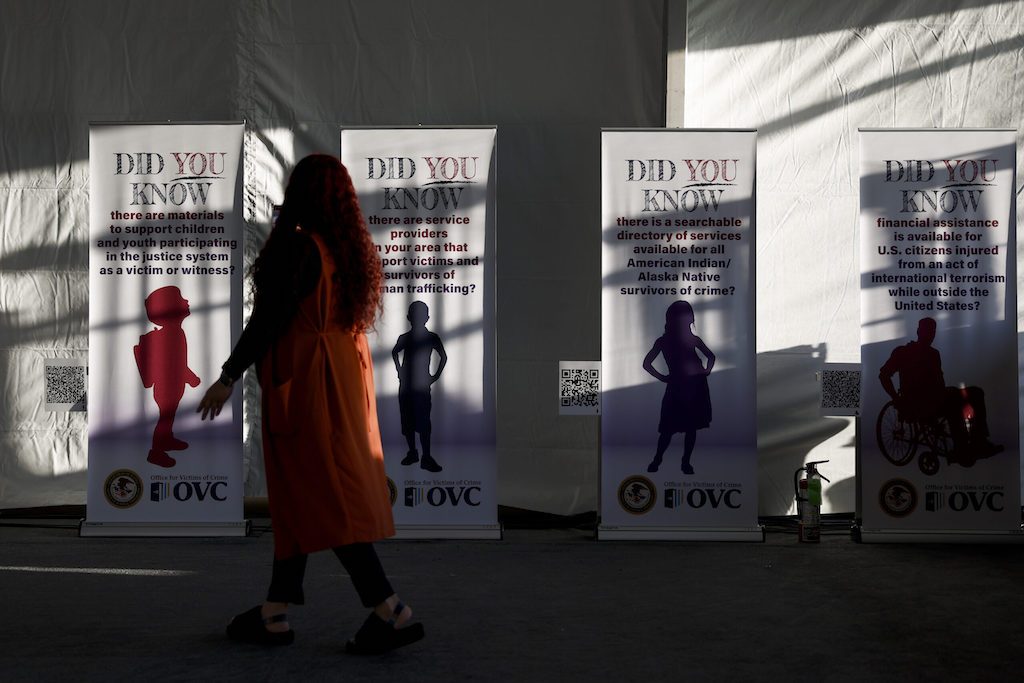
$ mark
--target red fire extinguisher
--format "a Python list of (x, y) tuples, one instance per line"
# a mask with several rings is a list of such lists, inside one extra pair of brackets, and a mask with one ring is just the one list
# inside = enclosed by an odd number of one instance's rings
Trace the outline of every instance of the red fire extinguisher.
[[(816, 466), (829, 461), (828, 460), (810, 462), (795, 471), (795, 487), (798, 521), (798, 537), (800, 542), (809, 543), (820, 543), (820, 508), (822, 501), (822, 489), (821, 480), (830, 481), (817, 471)], [(807, 473), (802, 479), (800, 473)]]
[(968, 438), (970, 440), (972, 436), (972, 429), (976, 415), (973, 407), (970, 401), (967, 388), (961, 385), (959, 389), (961, 397), (961, 412)]

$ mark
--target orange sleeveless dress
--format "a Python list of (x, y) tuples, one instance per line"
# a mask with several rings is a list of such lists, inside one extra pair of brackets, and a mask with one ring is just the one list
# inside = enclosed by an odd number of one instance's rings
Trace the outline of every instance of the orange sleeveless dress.
[(334, 266), (319, 235), (311, 235), (319, 250), (322, 272), (316, 290), (302, 301), (293, 322), (261, 361), (264, 460), (277, 560), (357, 542), (372, 542), (395, 534), (377, 417), (371, 355), (365, 335), (342, 328), (334, 319), (331, 307)]

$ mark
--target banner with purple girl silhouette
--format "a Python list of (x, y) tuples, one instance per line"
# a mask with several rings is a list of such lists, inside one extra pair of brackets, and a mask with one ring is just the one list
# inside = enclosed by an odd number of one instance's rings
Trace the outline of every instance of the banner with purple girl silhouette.
[(194, 411), (204, 385), (217, 378), (241, 323), (242, 240), (241, 185), (243, 123), (219, 124), (95, 124), (90, 127), (89, 456), (87, 519), (81, 528), (84, 535), (244, 535), (241, 420), (237, 402), (225, 406), (228, 420), (205, 424)]
[(362, 212), (381, 257), (384, 280), (382, 315), (369, 339), (373, 356), (378, 415), (398, 537), (498, 538), (501, 532), (497, 521), (494, 274), (496, 129), (492, 127), (418, 128), (347, 128), (341, 131), (341, 158), (352, 176)]
[(602, 132), (602, 335), (601, 522), (598, 538), (618, 538), (759, 540), (757, 487), (754, 250), (756, 132), (719, 130), (610, 130)]
[(1010, 130), (886, 130), (861, 130), (860, 203), (862, 404), (860, 438), (861, 537), (877, 541), (1002, 540), (1024, 541), (1021, 533), (1018, 428), (1017, 328), (1015, 210), (1016, 131)]

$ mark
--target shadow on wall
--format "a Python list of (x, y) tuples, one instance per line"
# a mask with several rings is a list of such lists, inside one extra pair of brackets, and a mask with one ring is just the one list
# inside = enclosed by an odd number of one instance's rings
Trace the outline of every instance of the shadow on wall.
[[(83, 339), (88, 330), (88, 299), (85, 284), (88, 280), (88, 245), (86, 241), (75, 240), (58, 249), (37, 244), (0, 254), (0, 271), (10, 277), (5, 279), (0, 316), (0, 348), (10, 349), (43, 347), (63, 350), (74, 345), (74, 340)], [(65, 306), (66, 312), (58, 316), (55, 312)]]
[[(850, 418), (825, 417), (820, 414), (820, 385), (818, 374), (827, 355), (825, 344), (800, 346), (757, 354), (757, 410), (756, 439), (758, 452), (759, 516), (782, 516), (794, 514), (794, 472), (804, 464), (812, 451), (848, 427)], [(621, 411), (623, 423), (650, 432), (652, 454), (657, 435), (658, 407), (662, 391), (656, 383), (650, 382), (604, 394), (603, 409)], [(853, 477), (842, 479), (829, 473), (827, 467), (823, 473), (832, 480), (824, 489), (833, 512), (853, 512), (855, 508), (855, 481)], [(727, 431), (710, 429), (701, 434), (702, 444), (727, 445), (746, 442), (751, 436), (749, 431), (733, 428)], [(835, 463), (835, 471), (852, 471), (853, 450), (850, 449), (850, 463)], [(855, 447), (852, 439), (843, 446)]]
[[(803, 464), (812, 450), (844, 429), (847, 421), (819, 416), (819, 387), (816, 376), (826, 355), (826, 345), (801, 346), (757, 354), (758, 405), (757, 410), (758, 475), (760, 486), (760, 514), (773, 516), (793, 513), (792, 473)], [(4, 313), (4, 344), (20, 346), (52, 342), (55, 326), (70, 326), (76, 330), (86, 330), (88, 325), (88, 300), (83, 297), (62, 320), (43, 320), (27, 311), (9, 310)], [(39, 267), (45, 251), (30, 249), (5, 255), (0, 260), (0, 268), (11, 273)], [(833, 508), (853, 510), (853, 479), (838, 481), (834, 480), (825, 490)], [(660, 387), (641, 386), (634, 388), (624, 405), (637, 412), (635, 416), (638, 424), (651, 419), (639, 394), (651, 391), (655, 404), (661, 397)], [(262, 474), (258, 455), (247, 450), (246, 477), (248, 495), (262, 490)], [(251, 378), (246, 393), (246, 409), (250, 417), (258, 413), (259, 392)], [(258, 422), (249, 419), (247, 439), (258, 450)], [(73, 478), (67, 479), (53, 478), (76, 490), (80, 482)], [(34, 487), (40, 485), (30, 473), (24, 472), (19, 476)], [(719, 435), (727, 440), (733, 435)]]
[[(613, 446), (634, 445), (637, 433), (646, 433), (649, 437), (651, 454), (653, 455), (659, 434), (660, 407), (666, 391), (665, 384), (651, 379), (646, 379), (641, 383), (626, 388), (603, 392), (602, 409), (606, 414), (614, 413), (619, 424), (628, 425), (628, 431), (616, 433), (605, 430), (605, 443)], [(715, 388), (710, 389), (712, 406), (717, 405), (718, 422), (712, 419), (710, 427), (700, 430), (699, 440), (702, 446), (735, 447), (749, 443), (755, 436), (752, 432), (753, 426), (730, 422), (728, 413), (731, 406), (724, 401), (717, 400)], [(714, 371), (708, 384), (736, 385), (737, 381), (734, 377), (736, 370)], [(678, 437), (678, 444), (682, 444), (682, 437)]]
[[(768, 11), (772, 11), (779, 20), (761, 23), (756, 39), (763, 42), (792, 40), (799, 37), (851, 30), (884, 23), (907, 22), (917, 22), (945, 11), (950, 11), (949, 3), (915, 2), (887, 3), (882, 6), (872, 3), (852, 3), (833, 11), (806, 12), (806, 5), (793, 3), (790, 9), (784, 4), (764, 8)], [(755, 38), (748, 32), (736, 31), (717, 33), (705, 38), (711, 49), (720, 49), (749, 44)], [(1001, 4), (1006, 0), (956, 0), (955, 7), (959, 11)], [(787, 11), (792, 13), (788, 18)]]
[[(846, 428), (847, 420), (820, 416), (820, 385), (816, 376), (827, 356), (826, 344), (806, 345), (757, 354), (758, 409), (757, 413), (759, 502), (759, 515), (780, 516), (794, 513), (793, 473), (804, 464), (810, 451)], [(854, 482), (852, 478), (838, 481), (831, 476), (832, 482), (826, 486), (825, 493), (833, 507), (841, 511), (854, 511)]]
[[(772, 15), (759, 22), (757, 17), (746, 19), (758, 26), (758, 40), (754, 40), (748, 31), (703, 31), (702, 21), (719, 18), (713, 11), (695, 21), (694, 13), (688, 15), (691, 35), (701, 35), (701, 49), (707, 51), (750, 45), (754, 42), (780, 42), (811, 35), (823, 35), (838, 31), (850, 31), (899, 22), (916, 22), (939, 13), (935, 3), (888, 3), (884, 5), (872, 3), (854, 3), (834, 4), (838, 11), (807, 12), (805, 3), (789, 3), (792, 7), (786, 10), (786, 3), (763, 5)], [(894, 77), (898, 77), (901, 87), (908, 87), (916, 83), (945, 78), (954, 69), (973, 66), (1003, 54), (1013, 54), (1020, 50), (1021, 35), (1016, 36), (988, 43), (961, 53), (944, 54), (941, 59), (921, 63), (915, 68), (872, 81), (860, 87), (844, 89), (840, 95), (802, 107), (788, 109), (784, 116), (760, 122), (756, 127), (760, 136), (767, 136), (792, 129), (851, 103), (865, 101), (892, 88)], [(958, 11), (1000, 4), (1004, 0), (958, 0), (954, 3)]]

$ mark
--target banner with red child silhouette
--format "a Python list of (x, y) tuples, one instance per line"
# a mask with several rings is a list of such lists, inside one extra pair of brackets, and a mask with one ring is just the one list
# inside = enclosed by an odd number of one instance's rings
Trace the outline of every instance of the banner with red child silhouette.
[(341, 130), (341, 157), (353, 180), (363, 215), (381, 257), (384, 279), (381, 317), (369, 339), (373, 356), (379, 420), (394, 516), (399, 536), (493, 538), (501, 535), (497, 520), (494, 299), (495, 127), (411, 128), (349, 128)]
[(867, 540), (1022, 539), (1020, 511), (1020, 462), (1018, 442), (1017, 333), (1015, 206), (1016, 133), (1011, 130), (885, 130), (861, 130), (860, 199), (862, 418), (860, 433), (861, 536)]
[(240, 328), (242, 264), (241, 179), (243, 124), (95, 124), (90, 127), (90, 248), (89, 458), (87, 518), (82, 528), (83, 535), (236, 535), (245, 533), (242, 517), (241, 418), (235, 401), (225, 406), (226, 420), (203, 424), (194, 412), (203, 388), (217, 378)]
[(602, 344), (601, 521), (598, 538), (762, 540), (764, 534), (758, 525), (754, 295), (756, 132), (718, 130), (608, 130), (602, 132)]

